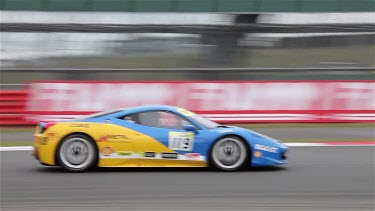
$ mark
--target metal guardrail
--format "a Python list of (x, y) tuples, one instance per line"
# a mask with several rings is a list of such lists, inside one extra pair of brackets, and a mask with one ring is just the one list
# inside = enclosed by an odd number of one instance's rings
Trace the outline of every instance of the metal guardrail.
[(74, 32), (97, 33), (186, 33), (190, 34), (209, 33), (291, 33), (334, 33), (353, 32), (357, 33), (368, 32), (375, 32), (375, 24), (259, 24), (248, 24), (226, 25), (172, 25), (144, 24), (138, 25), (106, 24), (54, 24), (32, 23), (0, 23), (0, 31), (5, 32)]
[(234, 73), (269, 73), (276, 72), (281, 73), (294, 72), (292, 73), (301, 72), (339, 72), (354, 72), (358, 73), (371, 71), (375, 71), (375, 67), (344, 67), (322, 68), (30, 68), (8, 67), (1, 68), (1, 72), (131, 72), (144, 73), (151, 72), (155, 73), (162, 72), (188, 72), (190, 73), (199, 71), (200, 72), (226, 72), (230, 71)]
[(374, 11), (374, 1), (372, 0), (285, 0), (196, 0), (0, 0), (0, 10), (47, 11), (74, 11), (107, 12), (210, 12), (233, 13), (239, 14), (248, 13), (292, 12), (357, 12)]
[[(191, 80), (195, 81), (208, 80), (216, 81), (229, 80), (318, 80), (375, 80), (375, 67), (369, 68), (365, 67), (335, 68), (131, 68), (127, 69), (105, 68), (18, 68), (2, 67), (1, 71), (4, 77), (3, 83), (23, 83), (31, 78), (35, 80), (101, 80), (117, 80), (126, 81), (143, 80), (152, 81), (175, 80)], [(41, 73), (39, 79), (33, 77), (34, 73)], [(12, 89), (17, 88), (17, 86), (7, 86), (2, 88)]]

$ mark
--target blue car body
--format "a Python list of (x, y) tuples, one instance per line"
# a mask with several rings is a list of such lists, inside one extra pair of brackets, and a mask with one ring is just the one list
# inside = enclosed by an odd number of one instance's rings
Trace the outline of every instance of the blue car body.
[[(210, 151), (214, 143), (221, 138), (227, 136), (237, 136), (245, 140), (249, 148), (251, 166), (275, 166), (287, 163), (286, 154), (288, 147), (282, 143), (276, 140), (266, 136), (244, 128), (232, 126), (219, 126), (215, 128), (207, 128), (190, 115), (185, 115), (184, 112), (180, 112), (180, 108), (171, 106), (159, 105), (152, 105), (148, 106), (144, 106), (121, 109), (101, 115), (90, 116), (75, 120), (78, 122), (86, 122), (101, 123), (105, 122), (134, 130), (151, 137), (166, 146), (168, 146), (168, 133), (172, 131), (181, 132), (186, 130), (180, 130), (165, 128), (150, 127), (141, 125), (131, 122), (120, 120), (119, 117), (121, 117), (137, 113), (153, 111), (164, 111), (173, 113), (182, 117), (189, 121), (197, 129), (196, 131), (194, 145), (189, 153), (198, 153), (204, 156), (204, 160), (208, 163), (210, 158)], [(175, 150), (179, 154), (183, 154), (187, 151)]]

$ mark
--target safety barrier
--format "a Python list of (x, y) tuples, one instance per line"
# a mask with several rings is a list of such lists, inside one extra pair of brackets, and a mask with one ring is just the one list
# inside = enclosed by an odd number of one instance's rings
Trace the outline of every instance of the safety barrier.
[(42, 81), (29, 83), (29, 90), (9, 90), (0, 92), (0, 126), (32, 125), (39, 121), (58, 121), (71, 119), (96, 112), (121, 107), (128, 107), (149, 104), (163, 104), (180, 106), (220, 123), (285, 122), (375, 122), (374, 95), (375, 90), (374, 81), (370, 80), (360, 80), (356, 81), (223, 81), (129, 81), (125, 82), (113, 81)]
[(25, 108), (27, 100), (27, 95), (28, 91), (26, 90), (1, 90), (0, 93), (0, 126), (8, 126), (27, 125), (34, 124), (34, 122), (30, 121), (25, 118), (25, 112), (26, 108)]

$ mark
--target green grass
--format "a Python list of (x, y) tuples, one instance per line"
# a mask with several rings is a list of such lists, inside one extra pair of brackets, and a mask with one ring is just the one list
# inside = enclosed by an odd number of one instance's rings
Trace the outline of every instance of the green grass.
[(31, 63), (26, 66), (35, 67), (54, 67), (75, 68), (80, 67), (113, 68), (166, 68), (185, 67), (189, 66), (190, 62), (195, 59), (199, 57), (199, 55), (191, 54), (157, 54), (159, 55), (135, 56), (120, 57), (122, 56), (107, 58), (109, 57), (86, 57), (68, 58), (64, 58), (48, 59), (50, 62), (46, 64), (42, 59), (39, 63)]
[(24, 132), (33, 132), (35, 131), (35, 127), (33, 126), (31, 127), (0, 127), (0, 133), (7, 133)]
[(33, 146), (34, 143), (31, 141), (3, 141), (5, 142), (0, 142), (0, 147), (4, 147), (19, 146)]
[[(362, 66), (375, 67), (375, 45), (362, 45), (358, 46), (317, 48), (302, 48), (268, 49), (254, 48), (245, 50), (241, 55), (236, 58), (231, 67), (278, 67), (282, 68), (315, 67), (321, 63), (329, 62), (340, 63), (350, 63), (357, 64)], [(24, 61), (15, 66), (24, 67), (44, 67), (51, 68), (55, 67), (72, 68), (176, 68), (199, 67), (205, 66), (214, 67), (227, 67), (214, 62), (208, 63), (207, 61), (209, 56), (203, 53), (176, 54), (168, 53), (163, 54), (138, 56), (129, 56), (125, 57), (120, 55), (116, 57), (88, 57), (66, 58), (52, 58), (36, 60)], [(107, 73), (84, 74), (76, 74), (77, 78), (100, 80), (132, 80), (136, 79), (153, 80), (158, 80), (162, 79), (166, 80), (191, 79), (192, 76), (175, 72), (162, 74), (129, 72), (113, 73), (115, 72), (105, 72)], [(47, 73), (7, 72), (2, 72), (1, 82), (6, 83), (22, 83), (25, 81), (38, 80), (63, 79), (67, 75), (64, 73)], [(265, 79), (295, 79), (296, 77), (300, 79), (350, 79), (355, 77), (362, 80), (361, 76), (351, 74), (331, 76), (334, 78), (328, 78), (324, 75), (319, 76), (309, 75), (304, 75), (300, 73), (286, 76), (279, 74), (273, 74), (269, 76), (260, 73), (260, 78), (255, 78), (256, 75), (246, 76), (246, 78)], [(370, 72), (365, 78), (373, 77)]]
[(310, 48), (270, 49), (260, 49), (248, 50), (246, 55), (239, 59), (243, 66), (264, 67), (298, 67), (311, 66), (326, 62), (334, 62), (353, 63), (367, 65), (372, 67), (375, 66), (375, 45), (369, 45), (367, 46), (353, 46), (337, 48), (336, 47), (328, 48)]
[[(336, 47), (304, 48), (270, 48), (272, 49), (254, 48), (245, 50), (243, 54), (235, 59), (233, 66), (240, 67), (298, 67), (315, 66), (320, 63), (329, 62), (335, 62), (352, 63), (375, 67), (375, 45), (360, 45), (358, 46)], [(164, 53), (156, 55), (134, 56), (120, 57), (122, 56), (108, 58), (104, 57), (61, 58), (53, 59), (49, 58), (47, 63), (42, 60), (37, 63), (33, 62), (22, 64), (23, 66), (38, 67), (46, 66), (51, 67), (86, 67), (109, 68), (165, 68), (188, 67), (193, 67), (205, 60), (209, 56), (203, 53), (189, 54), (177, 54)]]

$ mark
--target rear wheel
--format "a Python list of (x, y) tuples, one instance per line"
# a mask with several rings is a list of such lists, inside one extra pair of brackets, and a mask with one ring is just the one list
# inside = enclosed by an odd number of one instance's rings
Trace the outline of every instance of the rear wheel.
[(249, 151), (246, 146), (242, 139), (234, 136), (229, 136), (221, 139), (216, 142), (213, 146), (211, 152), (211, 161), (214, 166), (219, 169), (225, 171), (235, 171), (240, 169), (245, 166), (249, 156)]
[(98, 152), (97, 148), (95, 144), (90, 137), (82, 134), (74, 134), (64, 138), (64, 139), (59, 146), (57, 152), (57, 162), (64, 168), (69, 171), (74, 172), (82, 172), (87, 170), (94, 166), (98, 157)]

